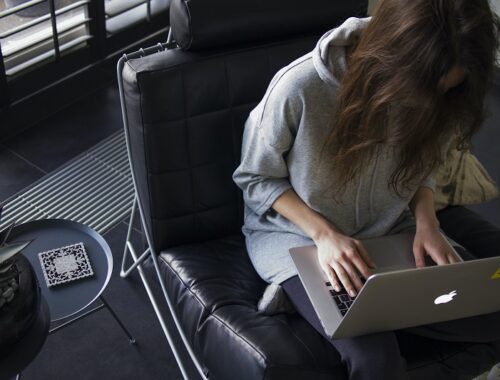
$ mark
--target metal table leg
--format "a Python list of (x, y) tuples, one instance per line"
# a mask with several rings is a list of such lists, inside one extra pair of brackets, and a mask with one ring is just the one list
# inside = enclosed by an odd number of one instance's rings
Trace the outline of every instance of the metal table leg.
[(128, 337), (131, 344), (136, 344), (136, 340), (135, 339), (130, 333), (122, 322), (114, 311), (107, 302), (102, 295), (99, 298), (107, 308), (111, 314), (117, 322)]
[(129, 339), (130, 344), (136, 344), (136, 340), (130, 333), (114, 311), (102, 295), (98, 298), (103, 303), (70, 320), (65, 322), (58, 326), (49, 330), (49, 335), (69, 325), (74, 323), (83, 318), (103, 308), (107, 308), (117, 323), (118, 323)]

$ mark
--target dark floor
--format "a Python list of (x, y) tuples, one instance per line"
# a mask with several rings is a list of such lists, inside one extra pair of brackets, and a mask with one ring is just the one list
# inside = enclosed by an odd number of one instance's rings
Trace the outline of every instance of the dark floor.
[[(109, 379), (181, 379), (182, 377), (137, 272), (126, 279), (120, 279), (119, 272), (127, 229), (126, 219), (103, 235), (113, 252), (114, 264), (112, 279), (103, 294), (137, 340), (137, 346), (130, 345), (126, 336), (107, 310), (103, 309), (51, 335), (38, 356), (22, 374), (22, 380)], [(15, 137), (4, 142), (0, 147), (0, 201), (5, 200), (123, 127), (117, 87), (113, 84), (91, 95), (49, 119)], [(141, 234), (136, 229), (132, 234), (137, 248), (142, 242)], [(171, 326), (173, 322), (167, 318), (167, 324)], [(191, 371), (194, 380), (195, 372)]]
[(118, 91), (115, 85), (111, 85), (83, 99), (77, 103), (33, 127), (12, 138), (0, 143), (0, 201), (8, 198), (46, 174), (52, 171), (113, 133), (122, 128), (122, 119)]
[[(33, 379), (178, 379), (182, 378), (137, 273), (124, 280), (118, 276), (126, 233), (126, 222), (122, 221), (104, 235), (112, 250), (114, 259), (114, 270), (112, 278), (104, 294), (108, 301), (129, 328), (139, 343), (136, 347), (130, 345), (125, 336), (106, 309), (100, 311), (50, 336), (40, 354), (24, 372), (22, 378), (26, 380)], [(47, 120), (0, 145), (0, 201), (5, 200), (121, 128), (122, 124), (117, 85), (111, 85), (89, 96)], [(498, 86), (490, 95), (488, 100), (491, 116), (482, 132), (475, 139), (475, 152), (495, 180), (500, 184), (500, 90)], [(500, 199), (473, 208), (500, 226)], [(141, 237), (139, 231), (134, 231), (134, 240), (140, 245)], [(192, 379), (197, 378), (191, 367)]]

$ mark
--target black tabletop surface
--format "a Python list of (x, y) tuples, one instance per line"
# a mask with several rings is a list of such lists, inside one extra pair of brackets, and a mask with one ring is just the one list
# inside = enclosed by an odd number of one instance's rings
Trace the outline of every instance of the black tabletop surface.
[[(89, 227), (77, 222), (57, 219), (47, 219), (29, 222), (15, 227), (10, 236), (9, 242), (15, 241), (34, 240), (22, 253), (32, 264), (39, 281), (42, 293), (49, 306), (52, 321), (64, 319), (82, 310), (95, 300), (105, 288), (111, 276), (113, 261), (111, 251), (105, 240), (96, 232)], [(88, 255), (91, 266), (94, 274), (89, 277), (50, 287), (47, 287), (38, 255), (38, 253), (82, 242)]]

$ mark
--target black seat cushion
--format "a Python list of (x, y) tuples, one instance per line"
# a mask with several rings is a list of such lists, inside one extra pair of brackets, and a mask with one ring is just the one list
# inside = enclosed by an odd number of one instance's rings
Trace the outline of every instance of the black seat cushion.
[(160, 265), (171, 300), (175, 306), (185, 332), (199, 358), (212, 371), (209, 378), (222, 379), (307, 379), (344, 379), (345, 375), (338, 353), (297, 314), (282, 314), (275, 316), (259, 315), (257, 308), (257, 303), (267, 284), (257, 274), (247, 256), (243, 235), (239, 235), (170, 249), (160, 253)]
[[(304, 320), (297, 314), (281, 314), (274, 316), (266, 316), (258, 313), (257, 304), (267, 284), (257, 274), (247, 256), (243, 235), (234, 235), (225, 238), (171, 248), (162, 252), (160, 256), (160, 266), (170, 297), (187, 337), (196, 353), (206, 367), (210, 368), (210, 378), (219, 379), (345, 379), (346, 375), (338, 354), (334, 348)], [(491, 363), (498, 352), (498, 347), (476, 344), (464, 344), (440, 342), (407, 334), (400, 334), (400, 345), (412, 378), (427, 379), (449, 378), (449, 368), (467, 368), (472, 374), (480, 370), (474, 366), (478, 356)]]

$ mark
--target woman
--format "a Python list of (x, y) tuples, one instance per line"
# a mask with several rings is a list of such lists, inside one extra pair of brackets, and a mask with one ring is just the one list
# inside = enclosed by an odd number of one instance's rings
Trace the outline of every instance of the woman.
[[(281, 284), (298, 311), (324, 336), (323, 330), (306, 296), (288, 251), (291, 247), (315, 244), (323, 271), (335, 288), (344, 287), (354, 297), (374, 266), (360, 239), (396, 233), (413, 228), (415, 232), (414, 251), (417, 266), (424, 266), (426, 254), (439, 265), (455, 262), (450, 245), (440, 232), (433, 205), (433, 172), (442, 160), (452, 136), (458, 135), (465, 145), (482, 123), (484, 97), (492, 75), (500, 24), (485, 0), (380, 0), (372, 18), (351, 18), (321, 37), (314, 50), (279, 71), (272, 80), (263, 99), (251, 113), (245, 125), (241, 163), (232, 178), (243, 191), (245, 206), (245, 220), (243, 229), (250, 258), (257, 272), (264, 280)], [(352, 379), (405, 379), (405, 363), (400, 354), (395, 333), (388, 332), (355, 338), (330, 341), (340, 353)], [(500, 315), (496, 314), (410, 330), (439, 339), (465, 341), (500, 341)]]

